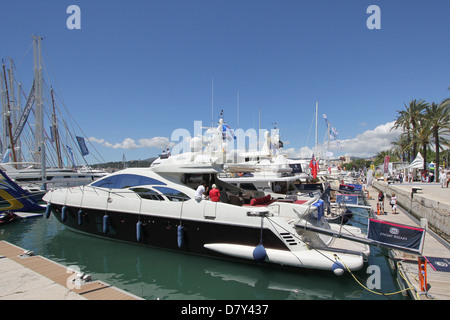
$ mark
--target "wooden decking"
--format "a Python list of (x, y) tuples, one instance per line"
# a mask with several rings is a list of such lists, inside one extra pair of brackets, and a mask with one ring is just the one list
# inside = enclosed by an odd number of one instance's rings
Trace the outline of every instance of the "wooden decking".
[[(88, 282), (79, 286), (71, 281), (74, 277), (74, 273), (68, 270), (68, 268), (52, 261), (41, 256), (31, 256), (24, 254), (25, 250), (5, 241), (0, 241), (0, 266), (2, 265), (8, 270), (0, 275), (0, 287), (4, 287), (8, 284), (14, 286), (14, 291), (9, 295), (0, 295), (0, 299), (14, 299), (23, 297), (25, 299), (58, 299), (119, 300), (142, 300), (140, 298), (117, 288), (109, 285), (100, 281)], [(40, 277), (50, 280), (42, 289), (40, 293), (36, 290), (39, 288), (33, 288), (34, 291), (27, 296), (25, 287), (30, 284), (22, 282), (25, 279), (36, 279), (42, 280)], [(26, 269), (21, 272), (14, 272), (22, 267)], [(2, 258), (6, 258), (9, 262), (1, 262)], [(30, 272), (28, 276), (24, 276), (25, 271)], [(18, 281), (14, 281), (15, 276), (19, 277)], [(53, 294), (47, 290), (54, 290)], [(41, 277), (38, 276), (33, 273), (38, 273)], [(7, 288), (3, 288), (5, 293)]]
[[(411, 288), (408, 292), (412, 299), (417, 300), (427, 300), (431, 299), (438, 300), (450, 300), (450, 272), (436, 271), (428, 262), (427, 267), (427, 274), (428, 292), (420, 290), (418, 255), (402, 252), (398, 250), (390, 250), (390, 256), (392, 260), (392, 264), (397, 273), (397, 277), (399, 284), (402, 288)], [(422, 256), (429, 257), (450, 258), (450, 254), (449, 245), (433, 233), (427, 230), (423, 247)], [(377, 215), (378, 219), (389, 221), (395, 223), (416, 226), (421, 224), (410, 216), (400, 208), (397, 210), (398, 214), (392, 214), (391, 207), (389, 204), (389, 199), (385, 197), (384, 206), (385, 215)], [(368, 186), (368, 191), (371, 196), (368, 202), (376, 213), (378, 190)]]

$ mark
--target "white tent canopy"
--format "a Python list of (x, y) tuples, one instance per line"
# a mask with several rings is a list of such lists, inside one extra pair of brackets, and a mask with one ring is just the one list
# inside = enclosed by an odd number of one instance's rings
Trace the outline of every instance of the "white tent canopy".
[(416, 168), (418, 169), (422, 169), (424, 165), (424, 160), (420, 153), (421, 152), (419, 152), (414, 160), (407, 168), (412, 168), (412, 169)]

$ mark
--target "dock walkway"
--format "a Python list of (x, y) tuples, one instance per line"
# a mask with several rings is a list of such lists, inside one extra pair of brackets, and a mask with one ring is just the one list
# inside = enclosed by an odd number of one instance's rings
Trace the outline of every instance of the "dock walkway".
[[(422, 254), (423, 257), (436, 258), (443, 264), (449, 265), (444, 272), (434, 268), (432, 264), (427, 263), (427, 274), (428, 292), (421, 291), (420, 288), (419, 276), (418, 255), (402, 252), (398, 250), (390, 250), (390, 256), (392, 259), (394, 269), (397, 271), (397, 277), (400, 287), (405, 288), (412, 287), (412, 290), (407, 290), (413, 300), (450, 300), (450, 244), (429, 229), (427, 228)], [(384, 204), (385, 214), (375, 216), (379, 219), (391, 222), (413, 226), (420, 226), (420, 222), (408, 213), (400, 205), (397, 210), (398, 214), (393, 214), (390, 204), (389, 198), (385, 197)], [(448, 190), (441, 189), (437, 186), (424, 185), (422, 197), (426, 197), (433, 200), (443, 202), (449, 202), (447, 195)], [(368, 201), (376, 214), (377, 211), (377, 204), (378, 190), (370, 186), (367, 189), (370, 195)], [(412, 186), (402, 185), (390, 185), (390, 188), (409, 188), (409, 193)], [(436, 192), (431, 188), (436, 188)]]
[(76, 279), (76, 274), (68, 269), (68, 268), (41, 256), (25, 254), (26, 250), (5, 241), (0, 241), (0, 300), (142, 300), (141, 298), (100, 281), (88, 281), (84, 283), (71, 282)]

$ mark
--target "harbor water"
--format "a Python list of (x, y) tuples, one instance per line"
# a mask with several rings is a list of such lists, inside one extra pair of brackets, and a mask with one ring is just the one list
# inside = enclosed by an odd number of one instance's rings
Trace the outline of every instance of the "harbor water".
[[(202, 300), (206, 299), (217, 300), (398, 300), (409, 299), (401, 294), (385, 295), (376, 294), (360, 285), (378, 286), (371, 291), (390, 293), (399, 291), (395, 276), (389, 266), (386, 249), (372, 247), (370, 258), (364, 269), (352, 274), (359, 280), (360, 284), (347, 272), (341, 276), (334, 275), (332, 271), (304, 270), (286, 270), (185, 254), (103, 239), (75, 232), (61, 225), (52, 215), (49, 219), (40, 217), (22, 220), (0, 227), (0, 240), (4, 240), (66, 266), (77, 266), (81, 271), (91, 275), (93, 280), (100, 280), (148, 300)], [(353, 209), (354, 215), (350, 224), (364, 228), (367, 220), (366, 213), (359, 215), (365, 209)], [(376, 265), (379, 272), (368, 271), (367, 267)]]

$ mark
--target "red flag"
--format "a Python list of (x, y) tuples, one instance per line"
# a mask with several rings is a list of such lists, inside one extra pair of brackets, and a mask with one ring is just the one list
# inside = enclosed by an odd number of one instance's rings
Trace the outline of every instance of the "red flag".
[(388, 154), (386, 157), (385, 155), (384, 164), (384, 173), (388, 173), (389, 171), (389, 164), (390, 158)]
[(313, 176), (313, 178), (316, 178), (317, 176), (318, 170), (319, 172), (319, 167), (318, 163), (315, 159), (314, 154), (313, 155), (309, 165), (309, 168), (311, 168), (311, 173)]

